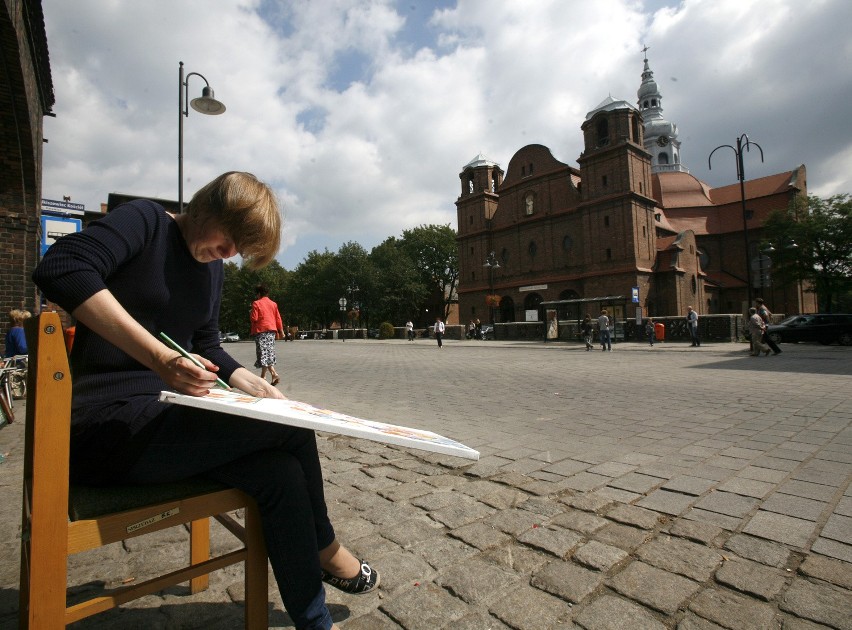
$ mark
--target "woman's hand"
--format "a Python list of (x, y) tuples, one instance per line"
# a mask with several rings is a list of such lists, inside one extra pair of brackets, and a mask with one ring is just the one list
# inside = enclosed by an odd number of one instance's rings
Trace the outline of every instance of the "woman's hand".
[(238, 389), (252, 396), (264, 398), (268, 398), (287, 399), (283, 394), (264, 379), (245, 368), (241, 367), (234, 371), (229, 380), (229, 385)]
[(164, 346), (165, 352), (157, 357), (154, 362), (152, 368), (165, 382), (169, 387), (182, 394), (197, 396), (204, 396), (212, 389), (217, 387), (216, 383), (218, 367), (205, 358), (194, 354), (195, 358), (204, 365), (206, 369), (199, 367), (188, 359)]

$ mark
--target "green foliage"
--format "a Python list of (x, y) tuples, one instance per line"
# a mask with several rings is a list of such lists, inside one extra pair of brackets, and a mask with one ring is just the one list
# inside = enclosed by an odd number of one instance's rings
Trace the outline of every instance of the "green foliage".
[(455, 231), (448, 225), (433, 225), (420, 226), (403, 232), (401, 246), (419, 271), (422, 281), (426, 287), (437, 292), (443, 318), (446, 319), (449, 314), (451, 303), (455, 297), (459, 273), (458, 251)]
[(272, 261), (268, 266), (257, 270), (251, 270), (233, 263), (224, 263), (224, 283), (219, 323), (221, 332), (235, 331), (242, 337), (248, 337), (250, 332), (250, 316), (251, 303), (256, 299), (255, 288), (259, 283), (265, 285), (270, 290), (269, 297), (278, 304), (283, 320), (287, 323), (287, 304), (284, 299), (285, 295), (285, 288), (289, 274), (277, 261)]
[(389, 322), (385, 321), (380, 324), (379, 329), (379, 339), (390, 339), (394, 338), (395, 333), (393, 324)]
[(764, 233), (767, 241), (783, 248), (790, 255), (779, 256), (774, 272), (783, 281), (795, 280), (809, 282), (817, 293), (820, 312), (852, 311), (852, 198), (846, 193), (824, 199), (813, 195), (796, 200), (787, 211), (776, 211), (767, 220)]

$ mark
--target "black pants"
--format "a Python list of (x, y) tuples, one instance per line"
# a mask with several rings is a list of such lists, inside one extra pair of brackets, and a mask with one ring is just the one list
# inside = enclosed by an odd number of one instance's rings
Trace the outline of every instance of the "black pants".
[(762, 337), (762, 342), (768, 345), (775, 355), (781, 352), (780, 348), (778, 346), (764, 330)]

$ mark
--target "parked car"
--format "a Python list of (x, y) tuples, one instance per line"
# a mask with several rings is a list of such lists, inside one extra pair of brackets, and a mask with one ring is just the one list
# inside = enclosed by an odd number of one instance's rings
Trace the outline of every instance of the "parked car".
[(826, 346), (836, 341), (842, 345), (852, 345), (852, 314), (805, 314), (790, 316), (778, 324), (767, 326), (767, 335), (777, 343), (784, 342), (818, 342)]
[(238, 334), (234, 332), (228, 332), (226, 333), (225, 333), (223, 341), (228, 342), (236, 342), (240, 341), (240, 338)]

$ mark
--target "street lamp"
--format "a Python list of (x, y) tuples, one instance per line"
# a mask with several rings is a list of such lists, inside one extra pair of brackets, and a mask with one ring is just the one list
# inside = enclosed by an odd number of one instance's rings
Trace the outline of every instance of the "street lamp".
[(500, 268), (499, 262), (496, 258), (495, 252), (491, 251), (488, 255), (485, 262), (484, 267), (488, 268), (489, 280), (489, 309), (490, 323), (493, 329), (495, 323), (494, 314), (494, 307), (491, 301), (494, 290), (493, 274), (494, 270)]
[(719, 149), (725, 147), (730, 148), (734, 151), (736, 158), (737, 175), (740, 185), (742, 212), (745, 253), (744, 251), (745, 263), (744, 271), (745, 269), (747, 284), (747, 298), (749, 307), (752, 303), (752, 286), (751, 273), (749, 261), (749, 247), (746, 206), (744, 184), (745, 177), (743, 159), (743, 149), (749, 151), (752, 145), (759, 149), (761, 158), (761, 162), (763, 162), (763, 151), (759, 144), (750, 141), (746, 133), (736, 139), (736, 149), (731, 145), (721, 145), (715, 148), (708, 157), (708, 167), (712, 171), (712, 155)]
[(178, 196), (179, 212), (183, 213), (183, 133), (184, 117), (188, 117), (188, 108), (186, 104), (189, 99), (188, 86), (190, 76), (197, 76), (204, 80), (206, 85), (202, 91), (202, 96), (194, 99), (190, 102), (191, 107), (199, 113), (207, 115), (218, 115), (224, 113), (226, 108), (224, 104), (214, 98), (214, 92), (204, 76), (196, 72), (192, 72), (184, 76), (184, 65), (182, 60), (179, 64), (179, 148), (178, 152), (179, 184)]

